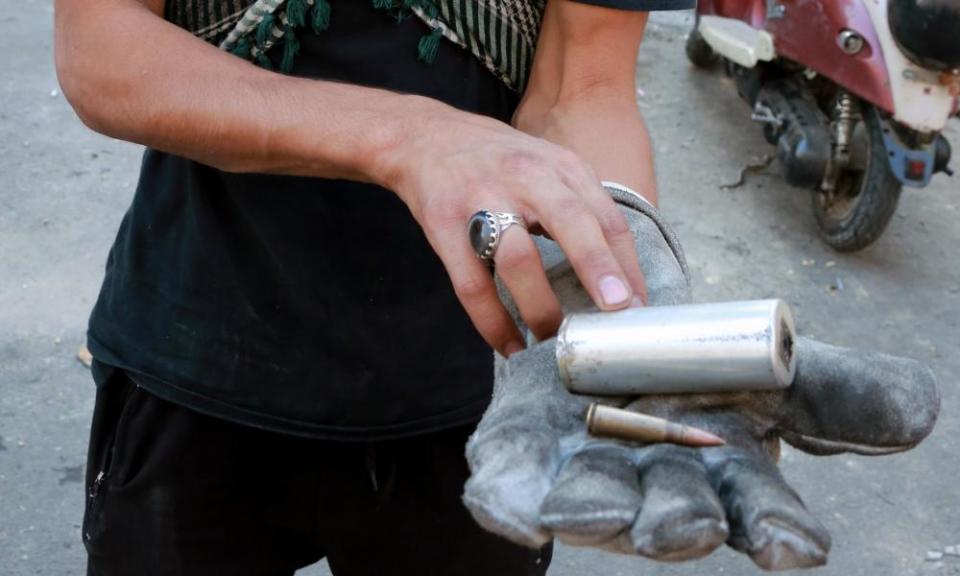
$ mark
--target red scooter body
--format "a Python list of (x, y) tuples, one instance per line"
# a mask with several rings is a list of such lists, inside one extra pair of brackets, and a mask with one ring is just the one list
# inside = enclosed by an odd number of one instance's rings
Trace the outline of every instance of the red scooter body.
[[(873, 23), (860, 0), (835, 0), (800, 2), (770, 2), (766, 0), (699, 0), (697, 14), (719, 15), (744, 21), (756, 28), (766, 30), (773, 35), (777, 54), (800, 64), (832, 80), (858, 96), (889, 112), (894, 110), (888, 75), (881, 51), (873, 48), (880, 45)], [(838, 34), (844, 29), (856, 31), (867, 41), (864, 50), (853, 58), (843, 52), (836, 40)], [(768, 17), (768, 6), (775, 13)], [(780, 13), (776, 5), (787, 8)]]
[(837, 251), (859, 250), (879, 238), (894, 213), (902, 186), (924, 187), (938, 171), (950, 175), (950, 145), (941, 132), (950, 116), (957, 113), (960, 96), (960, 0), (698, 0), (697, 24), (687, 41), (687, 56), (694, 65), (705, 69), (722, 60), (741, 94), (753, 108), (753, 120), (763, 123), (766, 140), (777, 147), (777, 156), (784, 168), (784, 178), (792, 185), (813, 190), (814, 211), (822, 238)]

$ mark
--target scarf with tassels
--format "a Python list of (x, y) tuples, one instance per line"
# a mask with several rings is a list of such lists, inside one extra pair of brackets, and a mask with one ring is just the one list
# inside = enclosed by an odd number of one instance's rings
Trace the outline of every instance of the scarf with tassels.
[[(468, 50), (509, 87), (522, 92), (530, 71), (545, 0), (372, 0), (374, 7), (385, 11), (399, 21), (413, 14), (429, 25), (430, 31), (420, 39), (417, 49), (419, 58), (428, 64), (435, 59), (441, 39), (445, 38)], [(272, 49), (281, 51), (280, 71), (290, 71), (299, 51), (298, 34), (307, 29), (319, 34), (328, 27), (333, 13), (330, 0), (166, 0), (166, 18), (206, 41), (267, 68), (273, 68), (271, 59), (266, 56)]]

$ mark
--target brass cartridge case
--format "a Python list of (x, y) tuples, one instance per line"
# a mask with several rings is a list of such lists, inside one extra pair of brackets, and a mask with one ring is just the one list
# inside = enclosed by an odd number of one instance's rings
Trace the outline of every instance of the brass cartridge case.
[(591, 435), (643, 443), (672, 443), (680, 445), (698, 447), (722, 445), (724, 441), (720, 438), (703, 430), (645, 414), (621, 409), (592, 402), (586, 413), (587, 430)]

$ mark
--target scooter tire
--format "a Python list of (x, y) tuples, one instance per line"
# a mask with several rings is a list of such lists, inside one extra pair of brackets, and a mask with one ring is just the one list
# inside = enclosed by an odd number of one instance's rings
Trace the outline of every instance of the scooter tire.
[(689, 33), (685, 47), (687, 58), (695, 67), (703, 69), (710, 69), (717, 65), (720, 61), (720, 57), (710, 46), (703, 37), (696, 27)]
[(826, 193), (819, 191), (813, 192), (813, 207), (821, 238), (837, 252), (858, 251), (872, 244), (881, 236), (895, 213), (902, 186), (891, 170), (882, 138), (882, 128), (876, 114), (864, 110), (863, 119), (867, 127), (868, 151), (866, 168), (856, 179), (857, 194), (850, 200), (851, 205), (842, 214), (838, 214), (835, 206), (828, 205)]

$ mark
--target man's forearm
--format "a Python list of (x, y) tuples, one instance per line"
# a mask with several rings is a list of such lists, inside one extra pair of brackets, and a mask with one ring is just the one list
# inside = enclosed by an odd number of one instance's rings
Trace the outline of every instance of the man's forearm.
[(637, 52), (648, 14), (627, 12), (562, 0), (548, 4), (541, 29), (533, 70), (522, 102), (513, 119), (514, 127), (573, 150), (591, 165), (600, 179), (617, 181), (636, 190), (652, 202), (656, 203), (656, 187), (649, 137), (636, 104), (634, 76)]
[(58, 72), (65, 94), (84, 122), (99, 132), (194, 159), (230, 171), (279, 173), (371, 181), (384, 184), (390, 169), (380, 161), (403, 139), (408, 119), (428, 110), (449, 107), (432, 100), (364, 87), (289, 77), (264, 70), (219, 50), (170, 24), (137, 0), (90, 1), (84, 0), (58, 0), (56, 6), (56, 55)]
[(586, 96), (569, 102), (558, 102), (541, 116), (542, 120), (534, 125), (524, 126), (522, 122), (517, 126), (534, 134), (575, 151), (590, 164), (601, 179), (615, 181), (632, 188), (656, 205), (657, 193), (652, 154), (648, 132), (634, 101), (623, 97)]

